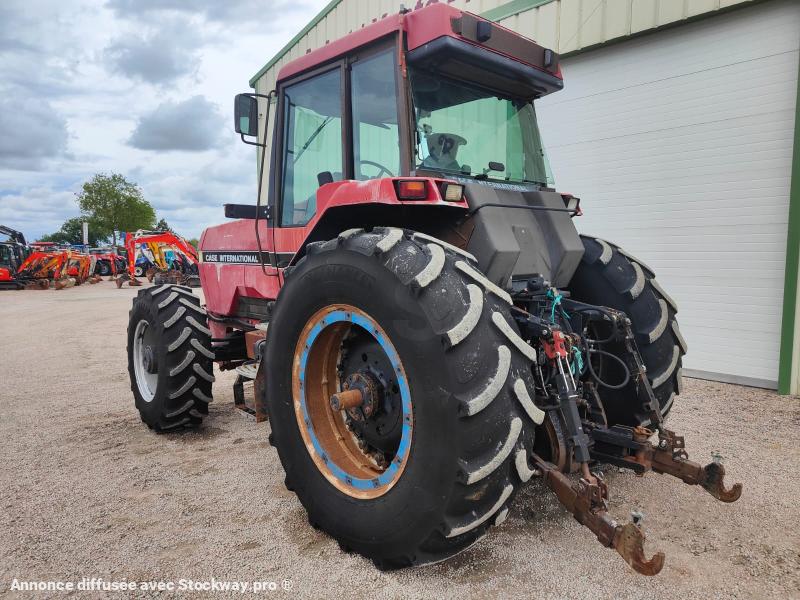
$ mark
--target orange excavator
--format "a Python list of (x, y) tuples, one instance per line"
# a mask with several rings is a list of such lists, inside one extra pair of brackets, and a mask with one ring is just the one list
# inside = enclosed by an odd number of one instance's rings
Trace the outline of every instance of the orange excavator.
[(137, 279), (136, 265), (139, 255), (145, 256), (150, 265), (144, 273), (148, 281), (158, 284), (172, 283), (199, 287), (198, 264), (198, 257), (196, 249), (179, 235), (170, 232), (138, 230), (140, 231), (125, 234), (125, 246), (127, 254), (127, 269), (115, 280), (119, 289), (127, 281), (130, 286), (140, 286), (142, 282)]
[(55, 289), (62, 289), (83, 283), (89, 280), (92, 274), (93, 264), (93, 257), (68, 249), (59, 248), (55, 244), (44, 242), (35, 242), (30, 245), (35, 249), (20, 266), (15, 276), (18, 285), (25, 289), (49, 289), (52, 284)]

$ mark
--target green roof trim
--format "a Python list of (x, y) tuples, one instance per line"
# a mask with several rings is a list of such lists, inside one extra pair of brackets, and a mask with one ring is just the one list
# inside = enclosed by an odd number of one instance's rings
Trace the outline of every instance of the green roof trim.
[(555, 0), (511, 0), (511, 1), (484, 12), (480, 16), (489, 20), (498, 21), (506, 18), (538, 7), (554, 1)]
[(295, 36), (268, 62), (249, 80), (250, 87), (254, 88), (258, 79), (272, 67), (296, 45), (300, 40), (304, 36), (311, 30), (342, 2), (342, 0), (332, 0)]
[(787, 249), (786, 255), (780, 349), (778, 390), (780, 394), (789, 394), (792, 390), (792, 366), (795, 349), (795, 324), (797, 317), (798, 274), (800, 267), (800, 69), (799, 67), (795, 120), (789, 203)]

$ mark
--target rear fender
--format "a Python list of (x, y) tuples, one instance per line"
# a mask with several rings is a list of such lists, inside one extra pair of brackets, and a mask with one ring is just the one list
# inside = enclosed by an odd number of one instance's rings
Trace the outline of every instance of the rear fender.
[[(442, 198), (441, 185), (447, 183), (457, 183), (449, 180), (427, 177), (392, 177), (390, 178), (372, 179), (363, 181), (349, 180), (327, 184), (320, 187), (317, 193), (317, 213), (309, 224), (324, 217), (326, 211), (337, 206), (371, 204), (414, 206), (412, 205), (437, 206), (441, 205), (467, 207), (466, 198), (458, 202), (447, 202)], [(398, 199), (396, 191), (396, 182), (410, 179), (426, 181), (427, 195), (425, 199), (412, 201)]]
[[(456, 183), (446, 179), (423, 177), (393, 177), (361, 181), (349, 180), (322, 185), (317, 192), (317, 212), (304, 228), (276, 228), (276, 242), (279, 252), (295, 251), (294, 255), (288, 264), (292, 265), (305, 255), (305, 247), (312, 242), (330, 239), (346, 229), (389, 225), (412, 228), (422, 231), (448, 224), (453, 224), (467, 213), (468, 206), (465, 198), (454, 202), (444, 200), (442, 196), (442, 185), (448, 183)], [(426, 199), (411, 201), (397, 199), (396, 181), (409, 179), (424, 180), (427, 186)]]

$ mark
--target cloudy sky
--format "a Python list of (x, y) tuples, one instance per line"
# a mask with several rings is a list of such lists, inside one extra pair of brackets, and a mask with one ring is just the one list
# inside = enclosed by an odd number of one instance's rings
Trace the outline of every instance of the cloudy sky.
[(29, 239), (57, 230), (65, 219), (78, 215), (74, 192), (96, 172), (118, 172), (139, 185), (160, 216), (186, 237), (197, 237), (204, 227), (222, 220), (222, 203), (255, 201), (255, 151), (242, 143), (232, 129), (233, 95), (249, 89), (248, 80), (328, 2), (324, 0), (0, 0), (0, 223), (23, 231)]

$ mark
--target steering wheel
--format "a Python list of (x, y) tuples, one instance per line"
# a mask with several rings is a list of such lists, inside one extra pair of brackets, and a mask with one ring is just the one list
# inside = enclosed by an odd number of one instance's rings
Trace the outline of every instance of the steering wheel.
[(394, 175), (388, 168), (381, 164), (370, 160), (363, 160), (359, 161), (359, 165), (369, 165), (377, 167), (380, 171), (372, 178), (378, 178), (384, 173), (391, 177), (394, 177)]

